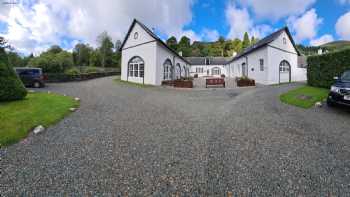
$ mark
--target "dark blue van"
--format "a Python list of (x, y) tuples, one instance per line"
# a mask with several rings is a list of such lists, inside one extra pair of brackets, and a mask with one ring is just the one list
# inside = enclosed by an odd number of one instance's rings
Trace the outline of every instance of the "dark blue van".
[(336, 104), (347, 106), (350, 106), (350, 70), (347, 71), (346, 70), (340, 78), (336, 77), (335, 78), (336, 82), (335, 83), (331, 88), (327, 101), (328, 106), (333, 106)]
[(16, 72), (25, 86), (28, 87), (40, 88), (45, 86), (43, 74), (41, 68), (37, 68), (17, 67), (19, 68), (14, 68)]

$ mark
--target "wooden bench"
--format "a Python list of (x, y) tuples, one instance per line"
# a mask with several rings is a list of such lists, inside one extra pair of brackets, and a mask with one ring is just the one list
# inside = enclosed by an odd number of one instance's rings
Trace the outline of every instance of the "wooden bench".
[(223, 86), (224, 89), (225, 87), (225, 80), (222, 78), (209, 78), (211, 79), (206, 79), (206, 88), (208, 88), (208, 86)]

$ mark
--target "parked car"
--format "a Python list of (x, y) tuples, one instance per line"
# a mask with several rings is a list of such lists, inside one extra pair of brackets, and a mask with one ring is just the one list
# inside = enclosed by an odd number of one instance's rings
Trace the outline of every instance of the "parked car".
[(336, 77), (335, 78), (336, 82), (335, 83), (331, 88), (327, 101), (328, 106), (332, 106), (336, 104), (347, 106), (350, 106), (350, 70), (347, 71), (346, 70), (340, 78)]
[(19, 68), (14, 68), (16, 72), (25, 86), (28, 87), (40, 88), (45, 86), (43, 73), (41, 68), (25, 68), (17, 67)]

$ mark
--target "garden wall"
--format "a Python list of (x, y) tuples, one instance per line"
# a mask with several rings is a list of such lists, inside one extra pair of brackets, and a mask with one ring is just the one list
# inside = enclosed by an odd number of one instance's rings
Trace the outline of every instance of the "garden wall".
[(87, 80), (104, 77), (118, 75), (120, 75), (120, 72), (100, 72), (98, 73), (92, 73), (80, 74), (72, 75), (61, 73), (50, 73), (44, 74), (46, 79), (45, 78), (45, 82), (49, 82), (47, 83), (54, 82), (63, 82), (78, 81), (82, 81)]
[(335, 82), (334, 77), (339, 76), (346, 70), (350, 70), (350, 49), (318, 56), (310, 56), (307, 61), (308, 63), (307, 76), (309, 85), (319, 87), (328, 88)]

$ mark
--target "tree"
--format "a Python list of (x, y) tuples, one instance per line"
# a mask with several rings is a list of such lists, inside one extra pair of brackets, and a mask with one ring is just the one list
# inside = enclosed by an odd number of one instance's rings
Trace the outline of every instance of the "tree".
[(27, 92), (23, 84), (15, 72), (14, 69), (9, 66), (7, 60), (7, 56), (5, 51), (5, 47), (7, 47), (7, 44), (5, 40), (1, 37), (0, 38), (0, 101), (7, 101), (20, 100), (24, 98), (27, 94)]
[(259, 40), (260, 39), (253, 37), (255, 36), (252, 36), (251, 41), (251, 45), (252, 45), (256, 44)]
[(169, 38), (166, 42), (167, 45), (172, 49), (176, 51), (178, 46), (176, 45), (178, 45), (176, 37), (173, 36)]
[(226, 40), (225, 39), (223, 36), (220, 36), (218, 40), (218, 42), (222, 45), (224, 45)]
[(242, 45), (243, 50), (244, 50), (250, 46), (250, 40), (249, 36), (247, 32), (245, 32)]
[(42, 68), (43, 72), (48, 73), (60, 73), (69, 68), (74, 66), (72, 54), (66, 51), (62, 51), (58, 53), (53, 53), (49, 48), (49, 51), (43, 53), (39, 56), (31, 59), (29, 63), (30, 66)]
[(60, 46), (56, 45), (54, 45), (50, 47), (47, 52), (50, 53), (56, 54), (62, 52), (63, 50)]
[(184, 36), (180, 39), (180, 42), (178, 44), (177, 51), (179, 52), (181, 51), (184, 57), (192, 56), (191, 55), (192, 50), (191, 48), (190, 39), (188, 37)]
[(238, 52), (236, 53), (242, 52), (243, 46), (242, 47), (243, 44), (241, 40), (237, 38), (232, 42), (233, 48), (232, 49), (236, 52)]
[(115, 44), (115, 51), (119, 51), (121, 48), (122, 42), (119, 40), (117, 40)]
[(60, 53), (56, 54), (54, 58), (55, 58), (55, 60), (59, 66), (60, 67), (61, 67), (63, 71), (74, 66), (74, 64), (72, 54), (66, 51), (61, 51)]
[(99, 35), (97, 40), (99, 44), (99, 50), (101, 57), (101, 63), (102, 67), (111, 67), (113, 64), (113, 60), (112, 55), (113, 57), (113, 51), (114, 45), (111, 38), (108, 34), (107, 32), (104, 32)]
[(25, 65), (25, 63), (22, 57), (20, 56), (15, 52), (9, 52), (7, 53), (8, 63), (10, 67), (24, 67)]
[(178, 43), (179, 47), (188, 47), (188, 49), (191, 45), (190, 41), (191, 43), (191, 41), (188, 37), (184, 36), (180, 39), (180, 42)]
[(90, 56), (92, 49), (90, 46), (82, 43), (79, 43), (78, 45), (77, 43), (73, 51), (73, 55), (74, 63), (76, 66), (88, 66), (89, 64)]
[(98, 49), (94, 50), (93, 50), (90, 55), (90, 59), (89, 60), (90, 66), (95, 67), (100, 67), (101, 65), (101, 57), (100, 53)]

